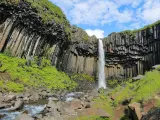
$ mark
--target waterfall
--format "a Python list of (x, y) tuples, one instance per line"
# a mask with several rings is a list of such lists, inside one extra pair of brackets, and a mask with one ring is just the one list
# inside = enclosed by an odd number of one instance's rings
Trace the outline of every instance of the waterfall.
[(105, 59), (104, 52), (103, 43), (101, 39), (99, 39), (99, 44), (98, 48), (99, 54), (99, 69), (98, 82), (98, 86), (99, 88), (103, 88), (106, 89), (105, 73), (104, 71), (105, 65)]

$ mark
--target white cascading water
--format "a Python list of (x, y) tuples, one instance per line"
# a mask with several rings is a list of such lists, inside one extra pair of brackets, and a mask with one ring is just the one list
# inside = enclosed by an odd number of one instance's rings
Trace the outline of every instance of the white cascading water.
[(99, 39), (99, 44), (98, 48), (99, 54), (99, 71), (98, 82), (98, 86), (99, 88), (103, 88), (106, 89), (105, 73), (104, 71), (105, 65), (105, 59), (104, 52), (103, 43), (101, 39)]

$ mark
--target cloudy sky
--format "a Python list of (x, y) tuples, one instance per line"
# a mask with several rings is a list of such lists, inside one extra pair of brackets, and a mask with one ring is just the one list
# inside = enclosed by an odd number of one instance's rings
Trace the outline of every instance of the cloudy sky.
[(118, 32), (124, 30), (131, 29), (136, 29), (144, 26), (145, 25), (152, 23), (158, 20), (160, 20), (160, 0), (49, 0), (51, 1), (55, 4), (62, 8), (63, 11), (66, 15), (71, 24), (76, 25), (86, 30), (89, 35), (95, 35), (99, 38), (106, 36), (111, 33), (114, 32)]

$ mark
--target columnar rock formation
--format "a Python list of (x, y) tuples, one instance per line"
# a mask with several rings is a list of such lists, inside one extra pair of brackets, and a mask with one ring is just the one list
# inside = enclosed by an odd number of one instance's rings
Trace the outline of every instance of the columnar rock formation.
[(23, 2), (18, 5), (12, 5), (1, 3), (0, 6), (0, 51), (2, 52), (6, 51), (11, 53), (14, 56), (24, 57), (31, 56), (38, 56), (42, 55), (47, 51), (49, 47), (56, 43), (58, 41), (65, 41), (66, 37), (63, 26), (55, 23), (55, 22), (48, 23), (44, 24), (41, 19), (38, 15), (36, 10), (30, 7), (30, 3)]
[[(53, 62), (51, 63), (60, 70), (64, 71), (69, 74), (76, 73), (83, 73), (91, 75), (96, 75), (97, 71), (97, 64), (98, 56), (97, 52), (98, 44), (97, 38), (95, 36), (89, 37), (86, 32), (79, 28), (75, 26), (70, 27), (68, 22), (67, 28), (69, 28), (71, 32), (71, 39), (66, 32), (66, 28), (65, 24), (58, 23), (53, 20), (49, 22), (45, 23), (39, 15), (36, 8), (31, 7), (30, 3), (20, 0), (19, 5), (0, 3), (0, 52), (5, 52), (15, 56), (28, 58), (32, 58), (37, 55), (40, 58), (44, 56), (48, 58)], [(105, 39), (104, 43), (106, 58), (106, 65), (105, 70), (106, 74), (106, 78), (110, 79), (112, 77), (125, 78), (137, 76), (139, 74), (143, 74), (147, 70), (149, 70), (152, 66), (160, 63), (160, 24), (157, 24), (152, 27), (142, 30), (140, 30), (134, 33), (130, 32), (112, 33)], [(46, 11), (49, 9), (45, 8), (43, 9)], [(49, 14), (57, 14), (52, 12)], [(65, 19), (65, 23), (67, 23)]]
[(18, 5), (0, 3), (0, 52), (5, 52), (13, 56), (24, 57), (27, 59), (31, 59), (35, 57), (33, 56), (38, 56), (39, 59), (44, 56), (51, 60), (53, 65), (57, 67), (60, 70), (62, 70), (70, 74), (73, 73), (85, 73), (91, 75), (95, 75), (96, 71), (97, 57), (97, 41), (96, 37), (89, 37), (86, 32), (79, 28), (75, 27), (75, 26), (69, 29), (72, 30), (72, 38), (69, 39), (65, 31), (64, 25), (56, 23), (54, 20), (50, 22), (46, 23), (43, 22), (41, 17), (38, 16), (37, 10), (31, 7), (30, 3), (25, 2), (21, 1)]
[(157, 64), (160, 64), (160, 24), (157, 24), (152, 27), (148, 27), (147, 29), (136, 31), (138, 32), (127, 31), (119, 33), (113, 33), (108, 36), (105, 40), (104, 45), (105, 43), (106, 61), (106, 65), (105, 69), (106, 73), (106, 77), (109, 78), (113, 77), (124, 78), (133, 77), (143, 73), (148, 70), (153, 66)]
[(53, 65), (54, 65), (58, 66), (56, 67), (70, 74), (71, 73), (79, 73), (83, 74), (83, 73), (95, 76), (97, 72), (97, 44), (97, 39), (95, 36), (89, 37), (88, 36), (86, 32), (81, 29), (77, 27), (74, 26), (70, 29), (72, 29), (72, 36), (71, 41), (61, 44), (61, 48), (57, 47), (54, 53), (52, 61)]

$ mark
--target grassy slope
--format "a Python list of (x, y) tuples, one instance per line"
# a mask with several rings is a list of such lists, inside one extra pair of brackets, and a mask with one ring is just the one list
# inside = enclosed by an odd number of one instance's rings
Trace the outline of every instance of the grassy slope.
[[(111, 120), (115, 117), (115, 113), (114, 112), (120, 104), (127, 99), (132, 98), (131, 104), (133, 102), (137, 102), (144, 103), (152, 99), (159, 93), (160, 93), (160, 71), (156, 70), (154, 70), (152, 71), (146, 72), (145, 76), (142, 80), (134, 82), (127, 82), (120, 85), (113, 89), (108, 91), (107, 93), (101, 92), (98, 97), (94, 99), (95, 103), (96, 103), (95, 106), (97, 108), (101, 108), (108, 112), (112, 117), (110, 118)], [(156, 100), (157, 104), (157, 107), (160, 106), (160, 100)], [(87, 120), (97, 120), (87, 117), (83, 117)], [(111, 100), (108, 95), (112, 96), (114, 99), (114, 101)], [(80, 120), (81, 120), (81, 119), (77, 119)], [(82, 116), (82, 120), (83, 118)]]
[[(69, 21), (67, 19), (65, 15), (60, 8), (52, 3), (48, 0), (23, 0), (30, 3), (31, 3), (31, 7), (34, 8), (36, 8), (37, 12), (38, 10), (38, 15), (41, 17), (44, 22), (45, 23), (46, 23), (53, 20), (57, 23), (60, 24), (64, 25), (66, 33), (69, 34), (71, 33)], [(5, 3), (7, 2), (9, 4), (18, 4), (20, 0), (1, 0), (0, 2), (5, 2)]]
[(25, 65), (27, 61), (24, 59), (17, 58), (11, 57), (5, 56), (7, 55), (0, 54), (0, 60), (2, 64), (2, 67), (0, 67), (0, 71), (2, 72), (5, 71), (10, 75), (11, 79), (11, 80), (6, 81), (2, 80), (4, 79), (0, 80), (0, 88), (3, 90), (11, 91), (15, 92), (19, 92), (23, 91), (25, 87), (31, 87), (29, 86), (36, 87), (45, 87), (49, 89), (55, 90), (60, 89), (71, 89), (75, 87), (76, 85), (76, 83), (71, 80), (65, 73), (57, 71), (55, 67), (51, 66), (49, 61), (44, 59), (41, 66), (37, 66), (34, 62), (32, 62), (32, 66), (27, 66)]
[(151, 71), (147, 72), (146, 72), (145, 76), (142, 80), (138, 81), (131, 83), (133, 82), (129, 82), (125, 83), (125, 87), (119, 86), (113, 90), (112, 95), (115, 96), (116, 96), (115, 99), (117, 103), (121, 103), (124, 100), (128, 98), (132, 98), (132, 102), (136, 102), (147, 101), (150, 99), (154, 98), (154, 96), (160, 92), (160, 71), (156, 70)]

